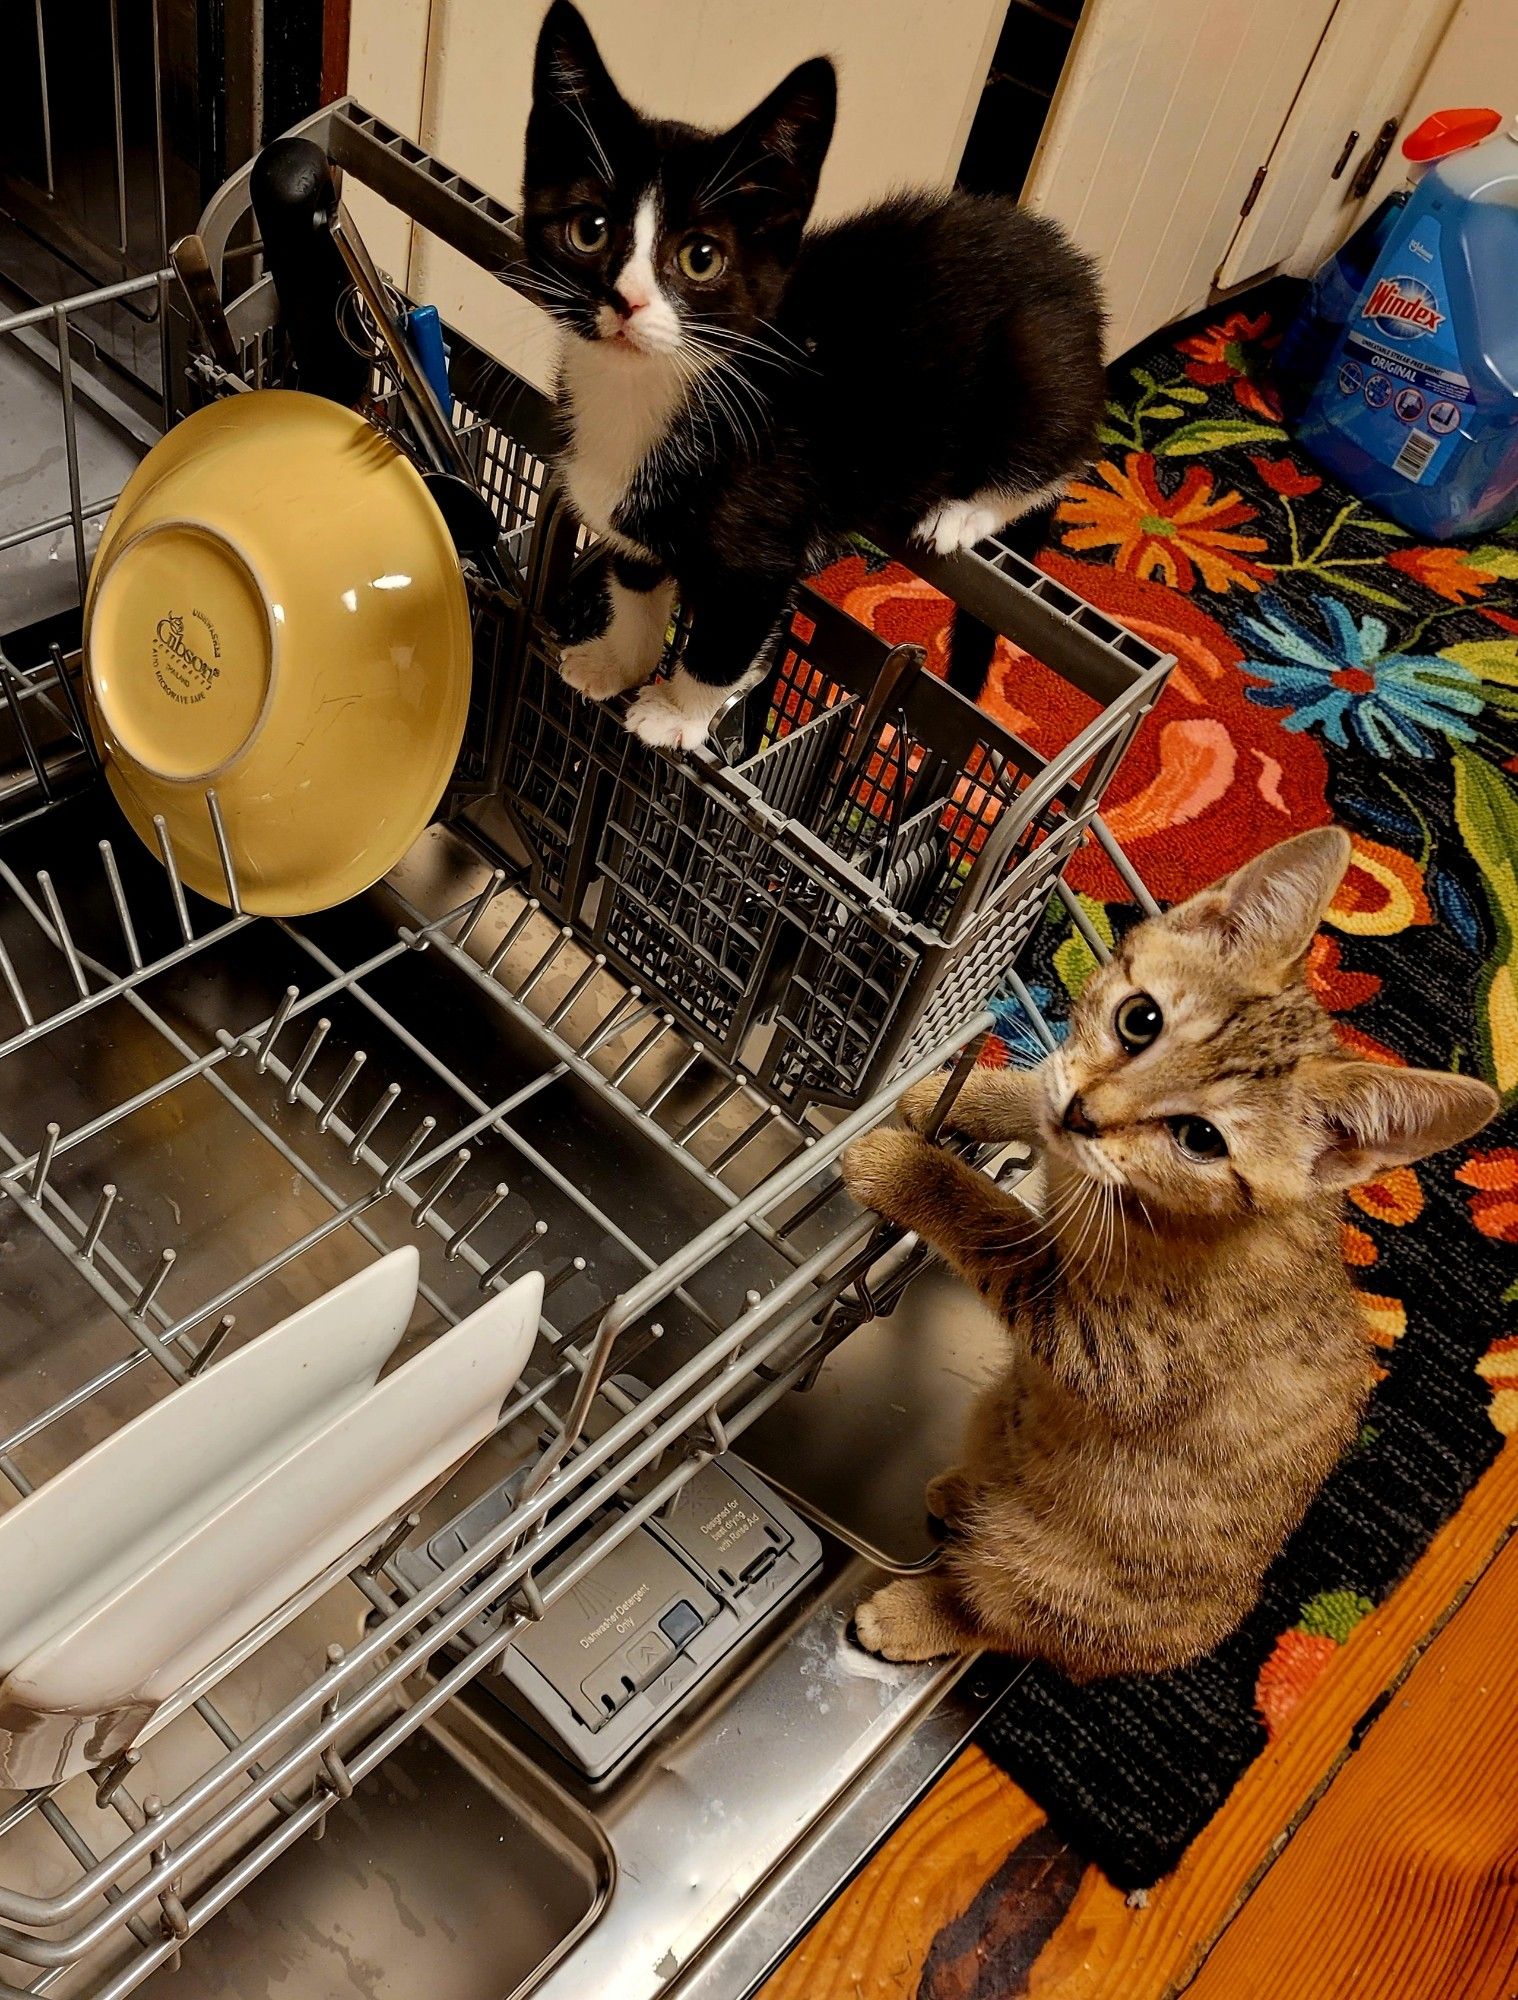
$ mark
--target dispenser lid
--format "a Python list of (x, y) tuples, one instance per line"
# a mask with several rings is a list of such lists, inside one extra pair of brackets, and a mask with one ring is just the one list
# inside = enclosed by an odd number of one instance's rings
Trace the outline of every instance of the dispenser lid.
[(1488, 108), (1458, 108), (1436, 111), (1425, 118), (1403, 139), (1401, 151), (1410, 162), (1422, 164), (1441, 159), (1479, 143), (1487, 138), (1501, 126), (1503, 118), (1499, 111)]

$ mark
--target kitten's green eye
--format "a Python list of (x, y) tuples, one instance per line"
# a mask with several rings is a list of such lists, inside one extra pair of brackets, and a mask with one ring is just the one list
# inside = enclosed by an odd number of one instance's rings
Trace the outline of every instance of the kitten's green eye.
[(571, 217), (566, 230), (567, 239), (574, 250), (584, 255), (594, 255), (605, 248), (609, 239), (609, 226), (606, 217), (598, 211), (584, 210)]
[(1127, 1052), (1133, 1054), (1151, 1045), (1162, 1031), (1164, 1020), (1160, 1007), (1148, 993), (1139, 992), (1130, 995), (1118, 1004), (1114, 1017), (1114, 1031)]
[(680, 247), (676, 260), (680, 271), (694, 283), (709, 283), (720, 277), (726, 266), (727, 259), (720, 246), (710, 237), (698, 235), (686, 240)]
[(1226, 1140), (1214, 1125), (1199, 1117), (1185, 1115), (1167, 1119), (1167, 1125), (1183, 1153), (1195, 1160), (1213, 1160), (1226, 1158), (1228, 1150)]

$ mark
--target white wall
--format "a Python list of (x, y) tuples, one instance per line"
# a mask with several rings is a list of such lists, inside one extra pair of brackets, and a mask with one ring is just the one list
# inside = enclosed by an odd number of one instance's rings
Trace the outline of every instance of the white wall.
[[(894, 186), (952, 182), (1005, 9), (1004, 0), (584, 0), (584, 10), (615, 79), (632, 101), (649, 110), (719, 127), (735, 121), (796, 63), (818, 52), (833, 56), (840, 68), (840, 120), (821, 185), (819, 213), (843, 213)], [(387, 0), (354, 0), (349, 89), (356, 97), (471, 179), (514, 205), (519, 193), (533, 49), (542, 8), (538, 0)], [(414, 296), (429, 300), (475, 339), (540, 383), (546, 380), (551, 344), (541, 314), (442, 246), (418, 237), (406, 276)], [(396, 230), (380, 235), (369, 208), (359, 207), (360, 226), (376, 234), (376, 255), (395, 272)]]

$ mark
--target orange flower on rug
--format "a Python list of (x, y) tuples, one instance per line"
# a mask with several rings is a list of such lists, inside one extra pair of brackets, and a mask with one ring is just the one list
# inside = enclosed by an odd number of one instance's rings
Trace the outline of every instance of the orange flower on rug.
[(1257, 514), (1234, 490), (1215, 495), (1213, 475), (1200, 465), (1190, 464), (1172, 493), (1162, 490), (1155, 459), (1149, 453), (1130, 453), (1122, 470), (1107, 459), (1095, 468), (1102, 485), (1073, 480), (1059, 512), (1063, 546), (1080, 552), (1111, 548), (1113, 565), (1126, 573), (1190, 592), (1199, 578), (1208, 590), (1223, 592), (1234, 586), (1256, 592), (1269, 573), (1249, 559), (1268, 548), (1263, 536), (1236, 532)]

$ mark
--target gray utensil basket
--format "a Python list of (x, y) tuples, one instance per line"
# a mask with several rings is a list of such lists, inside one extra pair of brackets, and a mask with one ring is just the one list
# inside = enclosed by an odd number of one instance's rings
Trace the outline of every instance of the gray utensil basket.
[[(912, 550), (910, 564), (1080, 694), (1088, 718), (1054, 755), (1044, 755), (921, 667), (921, 649), (892, 647), (811, 588), (802, 588), (767, 681), (720, 722), (714, 743), (679, 758), (629, 737), (617, 709), (587, 702), (560, 680), (552, 615), (575, 566), (595, 562), (547, 472), (552, 413), (536, 389), (454, 337), (455, 428), (498, 514), (511, 580), (503, 589), (472, 578), (477, 661), (470, 727), (447, 806), (498, 795), (539, 903), (663, 1006), (686, 1031), (794, 1114), (814, 1102), (851, 1106), (977, 1011), (1026, 943), (1173, 661), (998, 543), (946, 560)], [(509, 284), (522, 252), (507, 211), (351, 102), (328, 109), (305, 127), (336, 163)], [(265, 278), (228, 308), (244, 364), (234, 379), (201, 353), (190, 359), (191, 401), (282, 380), (273, 285)], [(202, 225), (214, 267), (248, 210), (245, 176), (236, 177), (213, 203)], [(377, 369), (374, 408), (383, 422), (391, 386)]]

